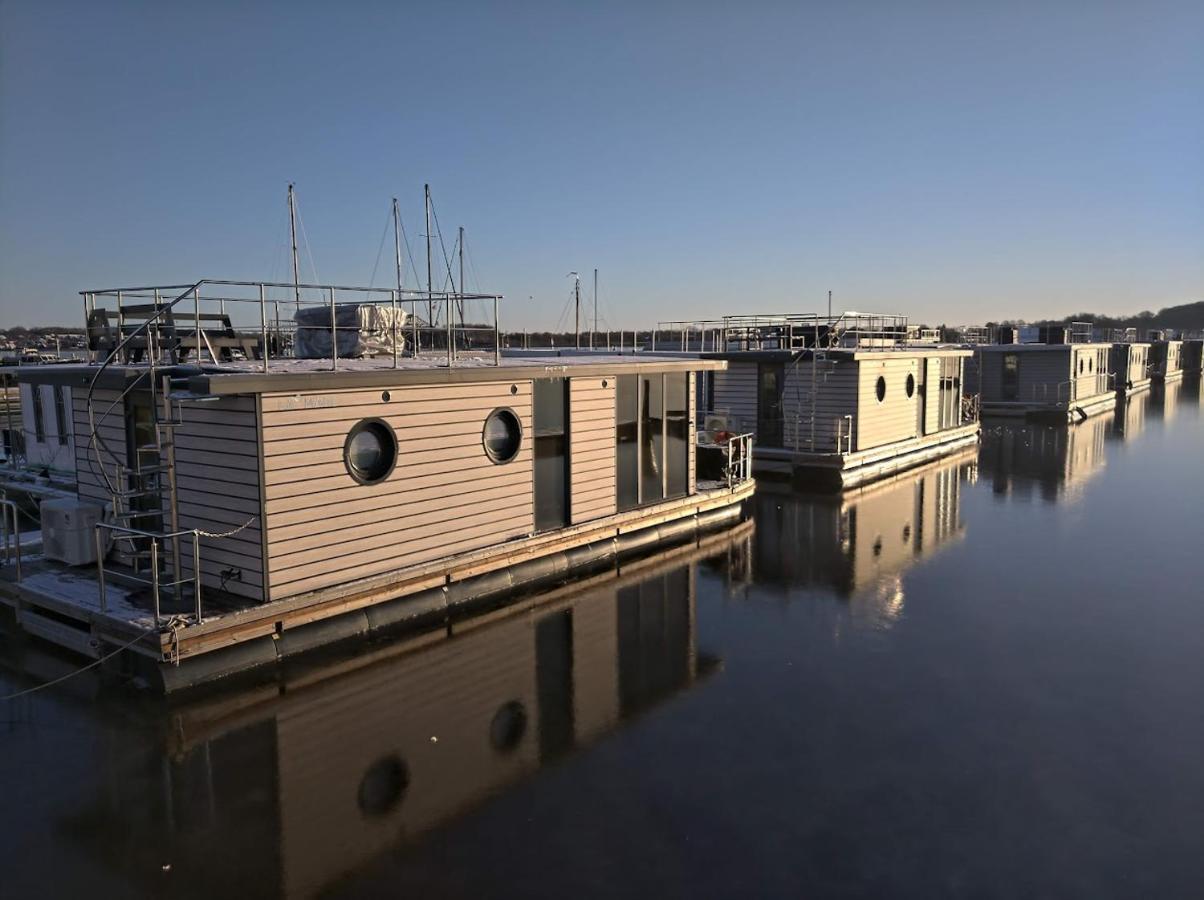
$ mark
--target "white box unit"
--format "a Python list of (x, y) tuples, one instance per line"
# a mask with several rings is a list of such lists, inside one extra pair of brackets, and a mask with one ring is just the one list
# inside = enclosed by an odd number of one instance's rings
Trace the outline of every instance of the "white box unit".
[(45, 557), (75, 566), (96, 563), (95, 526), (103, 519), (103, 508), (97, 504), (68, 498), (45, 500), (40, 505), (43, 549)]

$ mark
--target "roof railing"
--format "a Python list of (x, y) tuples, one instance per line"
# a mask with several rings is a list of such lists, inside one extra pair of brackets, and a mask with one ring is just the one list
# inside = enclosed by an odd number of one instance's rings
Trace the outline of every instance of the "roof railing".
[(189, 360), (219, 364), (243, 360), (257, 361), (265, 374), (273, 361), (302, 358), (330, 360), (332, 370), (338, 370), (341, 356), (369, 357), (396, 368), (403, 357), (442, 359), (451, 367), (461, 355), (478, 360), (492, 355), (494, 365), (500, 363), (499, 310), (501, 295), (450, 291), (434, 292), (329, 284), (203, 279), (192, 284), (82, 290), (88, 348), (95, 359), (131, 363), (149, 362), (153, 352), (156, 364), (180, 364)]

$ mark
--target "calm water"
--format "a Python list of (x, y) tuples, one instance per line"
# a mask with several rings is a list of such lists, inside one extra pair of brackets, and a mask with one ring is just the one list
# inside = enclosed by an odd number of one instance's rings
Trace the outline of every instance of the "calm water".
[[(981, 449), (840, 498), (814, 499), (764, 489), (752, 521), (697, 548), (678, 549), (444, 632), (307, 661), (270, 684), (224, 691), (171, 706), (101, 690), (88, 676), (0, 708), (0, 896), (491, 896), (1124, 897), (1200, 897), (1204, 891), (1204, 423), (1198, 385), (1178, 385), (1071, 429), (1008, 425), (987, 428)], [(0, 694), (65, 671), (68, 663), (31, 642), (0, 645)]]

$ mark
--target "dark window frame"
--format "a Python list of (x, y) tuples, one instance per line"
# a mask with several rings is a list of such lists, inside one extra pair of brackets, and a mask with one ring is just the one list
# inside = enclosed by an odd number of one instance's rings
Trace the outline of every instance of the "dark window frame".
[[(343, 460), (347, 473), (357, 484), (371, 486), (385, 482), (392, 474), (396, 467), (400, 452), (395, 430), (387, 421), (379, 417), (367, 417), (357, 421), (348, 432), (343, 445)], [(364, 474), (353, 465), (350, 458), (351, 443), (360, 433), (370, 430), (376, 431), (379, 429), (387, 440), (385, 446), (389, 453), (389, 462), (381, 473), (376, 475)]]
[[(496, 465), (503, 465), (513, 462), (518, 456), (522, 449), (524, 438), (524, 433), (521, 419), (511, 407), (499, 407), (492, 410), (486, 417), (482, 426), (481, 437), (483, 449), (490, 461)], [(486, 437), (490, 421), (503, 416), (507, 416), (512, 419), (517, 428), (517, 440), (514, 450), (509, 456), (503, 457), (496, 454), (491, 450)]]

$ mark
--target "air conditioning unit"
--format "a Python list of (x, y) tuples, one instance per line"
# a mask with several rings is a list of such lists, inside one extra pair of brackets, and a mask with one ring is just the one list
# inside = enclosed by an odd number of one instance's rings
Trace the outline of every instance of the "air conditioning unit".
[(45, 500), (40, 504), (43, 552), (47, 558), (75, 566), (96, 563), (95, 527), (103, 518), (103, 509), (100, 505), (70, 498)]

